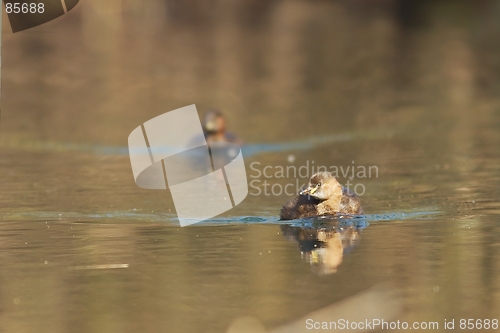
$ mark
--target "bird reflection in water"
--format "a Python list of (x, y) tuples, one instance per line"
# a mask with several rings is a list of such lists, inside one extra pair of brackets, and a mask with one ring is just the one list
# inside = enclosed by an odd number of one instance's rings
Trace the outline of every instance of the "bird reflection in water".
[(305, 225), (301, 226), (287, 225), (282, 225), (281, 229), (284, 236), (291, 241), (297, 242), (303, 259), (311, 265), (312, 272), (318, 275), (326, 275), (336, 273), (339, 266), (342, 263), (344, 254), (348, 253), (359, 243), (361, 231), (368, 225), (365, 219), (359, 218), (343, 220), (345, 219), (335, 216), (326, 216), (319, 218), (315, 218)]

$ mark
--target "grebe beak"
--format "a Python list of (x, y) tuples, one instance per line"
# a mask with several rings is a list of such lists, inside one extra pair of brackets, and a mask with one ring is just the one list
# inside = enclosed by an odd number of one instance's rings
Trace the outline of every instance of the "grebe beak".
[(301, 195), (307, 195), (307, 194), (311, 195), (315, 193), (317, 189), (317, 187), (309, 187), (299, 193)]

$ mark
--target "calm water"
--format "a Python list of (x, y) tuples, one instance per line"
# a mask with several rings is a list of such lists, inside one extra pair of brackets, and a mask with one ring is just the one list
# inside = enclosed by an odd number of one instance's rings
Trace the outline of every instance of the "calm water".
[[(400, 321), (443, 321), (454, 319), (500, 319), (500, 144), (499, 5), (486, 1), (472, 9), (462, 2), (424, 3), (415, 18), (407, 18), (395, 2), (345, 3), (291, 1), (234, 5), (214, 3), (212, 9), (193, 1), (193, 7), (174, 6), (168, 2), (150, 1), (142, 7), (129, 1), (111, 1), (106, 5), (87, 0), (64, 17), (34, 30), (12, 35), (4, 23), (2, 66), (2, 111), (0, 143), (0, 332), (225, 332), (239, 317), (250, 316), (269, 331), (311, 312), (382, 285), (400, 294)], [(229, 127), (249, 144), (243, 149), (251, 193), (240, 206), (206, 223), (179, 228), (170, 192), (139, 189), (134, 183), (126, 148), (128, 134), (139, 124), (163, 112), (194, 103), (202, 110), (216, 106), (227, 114)], [(320, 165), (338, 169), (340, 182), (358, 185), (366, 217), (354, 220), (278, 222), (279, 208), (290, 196), (278, 189), (294, 192), (307, 178), (280, 171), (304, 168), (309, 172)], [(372, 167), (372, 175), (357, 174)]]

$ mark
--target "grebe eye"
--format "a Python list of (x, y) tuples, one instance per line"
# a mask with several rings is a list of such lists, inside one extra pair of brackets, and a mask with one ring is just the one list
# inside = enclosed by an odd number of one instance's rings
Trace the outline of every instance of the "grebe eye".
[(318, 187), (322, 186), (321, 185), (321, 183), (319, 183), (315, 186)]

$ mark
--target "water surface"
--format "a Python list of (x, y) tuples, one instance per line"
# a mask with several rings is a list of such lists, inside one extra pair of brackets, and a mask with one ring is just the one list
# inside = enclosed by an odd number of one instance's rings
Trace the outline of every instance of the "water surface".
[[(471, 15), (468, 5), (424, 3), (421, 20), (408, 21), (388, 4), (289, 1), (236, 6), (217, 4), (215, 12), (157, 1), (141, 7), (123, 0), (121, 15), (90, 0), (78, 5), (67, 18), (13, 36), (4, 30), (0, 159), (0, 328), (7, 332), (224, 332), (241, 316), (252, 316), (269, 330), (381, 284), (401, 294), (401, 321), (442, 321), (454, 318), (500, 319), (500, 252), (499, 239), (500, 111), (497, 42), (500, 30), (493, 12), (499, 14), (498, 4), (487, 1)], [(229, 127), (248, 143), (243, 149), (250, 185), (250, 194), (238, 207), (205, 223), (179, 228), (170, 192), (139, 189), (134, 183), (126, 148), (128, 134), (139, 124), (163, 112), (194, 103), (202, 110), (214, 106), (227, 113)], [(378, 172), (366, 177), (340, 176), (339, 180), (365, 190), (361, 198), (366, 217), (333, 225), (302, 221), (278, 222), (279, 208), (290, 196), (278, 188), (297, 189), (307, 178), (288, 174), (265, 176), (263, 167), (305, 167), (309, 171), (313, 166), (375, 166)]]

